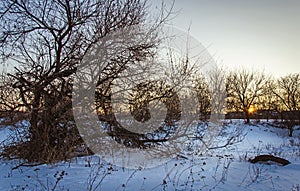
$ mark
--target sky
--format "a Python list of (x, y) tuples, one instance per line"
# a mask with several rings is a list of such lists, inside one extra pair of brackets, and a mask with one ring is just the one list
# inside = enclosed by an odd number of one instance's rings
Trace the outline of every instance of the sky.
[[(253, 0), (249, 1), (243, 0), (176, 0), (173, 10), (177, 14), (172, 21), (172, 25), (182, 30), (190, 30), (190, 34), (202, 43), (208, 50), (218, 63), (229, 69), (244, 68), (256, 71), (263, 71), (277, 77), (285, 76), (290, 73), (300, 72), (300, 0)], [(171, 0), (165, 0), (169, 5)], [(162, 2), (159, 0), (154, 0), (157, 2)], [(153, 5), (156, 3), (152, 1)]]
[[(280, 77), (292, 73), (300, 73), (300, 0), (194, 0), (175, 0), (175, 4), (173, 10), (176, 13), (171, 21), (172, 25), (184, 31), (188, 30), (193, 37), (203, 44), (218, 63), (229, 69), (241, 68), (245, 68), (256, 71), (263, 71), (276, 77)], [(148, 0), (152, 7), (160, 6), (163, 1), (170, 5), (173, 0)]]

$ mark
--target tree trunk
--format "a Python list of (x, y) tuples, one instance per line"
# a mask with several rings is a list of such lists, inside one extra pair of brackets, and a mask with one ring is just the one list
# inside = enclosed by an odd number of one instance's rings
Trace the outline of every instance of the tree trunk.
[(30, 125), (29, 132), (31, 137), (30, 141), (34, 141), (34, 140), (38, 139), (39, 136), (38, 129), (39, 115), (40, 99), (41, 96), (40, 93), (34, 93), (34, 100), (32, 105), (32, 109), (30, 113), (31, 113), (30, 120)]
[(249, 115), (248, 111), (245, 112), (246, 118), (246, 123), (249, 124), (250, 122), (250, 113)]
[(23, 157), (29, 161), (30, 162), (43, 162), (45, 161), (41, 158), (45, 158), (44, 155), (47, 150), (46, 148), (49, 142), (47, 134), (47, 130), (42, 123), (40, 113), (40, 100), (41, 96), (39, 92), (34, 94), (35, 95), (32, 107), (30, 119), (30, 129), (29, 127), (30, 139), (28, 147), (30, 148), (26, 148), (27, 152), (25, 152)]
[(289, 128), (289, 137), (292, 137), (293, 135), (293, 126), (292, 124)]

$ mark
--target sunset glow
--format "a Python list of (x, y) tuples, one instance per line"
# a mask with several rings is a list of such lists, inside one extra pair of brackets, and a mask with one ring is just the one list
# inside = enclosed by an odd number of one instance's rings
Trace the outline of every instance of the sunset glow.
[(251, 114), (252, 114), (256, 111), (255, 107), (251, 106), (250, 107), (248, 110), (248, 113)]

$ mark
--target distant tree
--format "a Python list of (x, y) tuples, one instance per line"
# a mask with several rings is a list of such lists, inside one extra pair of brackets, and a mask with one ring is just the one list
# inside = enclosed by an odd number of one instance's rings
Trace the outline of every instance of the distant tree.
[(274, 92), (280, 100), (282, 104), (286, 107), (287, 110), (292, 111), (299, 111), (300, 109), (300, 74), (291, 74), (277, 80), (277, 89), (273, 89), (275, 90)]
[(194, 80), (196, 93), (197, 95), (199, 105), (198, 110), (199, 108), (200, 119), (207, 119), (208, 115), (210, 114), (211, 108), (211, 101), (212, 97), (209, 85), (206, 81), (204, 77), (200, 76)]
[(270, 79), (267, 80), (265, 85), (263, 89), (263, 96), (260, 97), (258, 103), (259, 110), (263, 110), (266, 112), (264, 118), (265, 116), (267, 120), (269, 120), (271, 113), (275, 111), (280, 113), (281, 109), (281, 107), (278, 98), (273, 92), (274, 89), (276, 89), (276, 82), (275, 80), (270, 78)]
[(210, 83), (209, 86), (212, 93), (211, 92), (211, 97), (213, 101), (211, 103), (211, 115), (215, 115), (219, 116), (217, 118), (221, 117), (222, 118), (225, 113), (226, 109), (226, 76), (227, 72), (225, 70), (222, 66), (216, 66), (218, 67), (214, 67), (209, 73), (209, 77), (208, 78)]
[(293, 128), (295, 124), (295, 119), (297, 119), (299, 124), (300, 118), (300, 74), (296, 73), (297, 74), (290, 74), (277, 80), (276, 84), (276, 88), (273, 89), (273, 93), (276, 95), (279, 100), (285, 111), (289, 111), (289, 116), (285, 116), (286, 121), (287, 119), (289, 131), (289, 136), (292, 136), (293, 132)]
[(7, 76), (3, 74), (0, 78), (0, 112), (3, 112), (3, 115), (9, 116), (10, 120), (13, 121), (15, 114), (16, 111), (19, 111), (23, 109), (24, 105), (21, 104), (21, 100), (19, 96), (18, 95), (18, 90), (10, 86), (10, 78)]
[(167, 112), (165, 122), (168, 124), (172, 124), (172, 122), (180, 119), (180, 102), (178, 96), (170, 86), (166, 85), (166, 83), (162, 81), (151, 81), (140, 84), (134, 88), (131, 97), (132, 98), (129, 102), (129, 108), (132, 115), (137, 121), (145, 122), (151, 118), (148, 108), (149, 108), (149, 103), (153, 101), (159, 101), (165, 104)]
[[(0, 51), (1, 59), (15, 67), (13, 72), (9, 73), (11, 81), (9, 82), (17, 98), (30, 114), (30, 140), (27, 144), (31, 151), (24, 156), (30, 161), (37, 161), (48, 162), (53, 159), (68, 155), (80, 141), (76, 128), (69, 122), (73, 120), (71, 108), (72, 77), (82, 59), (90, 48), (104, 37), (119, 29), (139, 24), (144, 23), (146, 15), (146, 3), (142, 0), (110, 0), (106, 1), (94, 0), (82, 0), (61, 1), (51, 0), (47, 1), (41, 0), (34, 1), (12, 0), (3, 0), (0, 4), (0, 25), (1, 29), (0, 36)], [(153, 40), (146, 43), (137, 45), (126, 49), (128, 57), (117, 57), (107, 66), (106, 71), (111, 71), (105, 81), (98, 82), (104, 84), (111, 81), (124, 67), (124, 63), (132, 64), (152, 54), (152, 50), (157, 45)], [(157, 24), (163, 21), (163, 17)]]
[(266, 84), (266, 77), (264, 74), (257, 72), (251, 72), (244, 69), (243, 70), (230, 72), (227, 77), (226, 87), (227, 95), (227, 99), (228, 109), (232, 109), (243, 112), (245, 114), (246, 122), (249, 123), (250, 121), (250, 114), (249, 110), (253, 105), (257, 103), (259, 98), (264, 95), (263, 89)]

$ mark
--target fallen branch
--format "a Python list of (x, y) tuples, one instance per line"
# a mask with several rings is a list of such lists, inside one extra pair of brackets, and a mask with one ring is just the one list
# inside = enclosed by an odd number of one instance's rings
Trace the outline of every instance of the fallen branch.
[(253, 159), (249, 159), (249, 162), (253, 163), (262, 162), (267, 162), (272, 161), (282, 165), (283, 166), (290, 164), (290, 162), (288, 160), (278, 157), (271, 155), (261, 155), (257, 156)]

